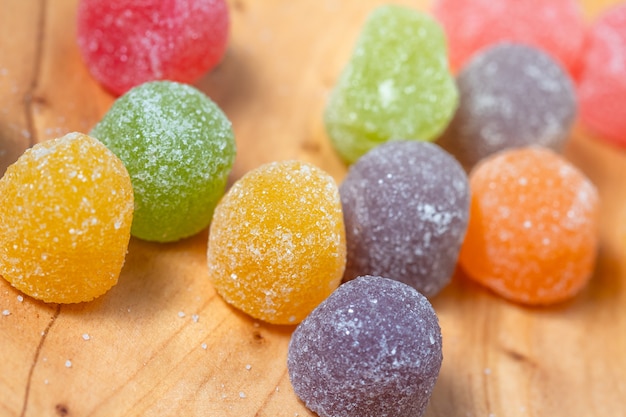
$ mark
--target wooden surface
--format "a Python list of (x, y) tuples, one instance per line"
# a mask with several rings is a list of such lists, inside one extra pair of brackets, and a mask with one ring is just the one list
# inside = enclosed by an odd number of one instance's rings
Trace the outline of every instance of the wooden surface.
[[(207, 281), (205, 232), (176, 244), (155, 244), (133, 239), (119, 284), (95, 302), (77, 305), (46, 305), (23, 296), (0, 279), (0, 381), (0, 416), (311, 416), (291, 391), (285, 364), (288, 341), (293, 327), (272, 326), (257, 322), (227, 306), (215, 293)], [(573, 301), (552, 308), (530, 309), (507, 303), (457, 276), (446, 290), (432, 300), (440, 319), (444, 340), (444, 362), (427, 417), (616, 416), (626, 413), (626, 178), (626, 154), (577, 131), (566, 153), (598, 185), (602, 199), (601, 249), (596, 272), (589, 287)], [(222, 66), (197, 84), (219, 103), (234, 123), (239, 151), (232, 179), (267, 161), (291, 158), (308, 160), (329, 171), (339, 182), (346, 171), (329, 146), (320, 120), (325, 98), (347, 59), (364, 17), (379, 0), (232, 0), (232, 41)], [(93, 81), (80, 59), (75, 42), (75, 0), (0, 0), (0, 140), (11, 145), (0, 152), (0, 166), (15, 158), (29, 145), (73, 131), (87, 131), (104, 114), (113, 99)], [(613, 1), (585, 1), (590, 19)], [(404, 2), (425, 8), (427, 1)]]

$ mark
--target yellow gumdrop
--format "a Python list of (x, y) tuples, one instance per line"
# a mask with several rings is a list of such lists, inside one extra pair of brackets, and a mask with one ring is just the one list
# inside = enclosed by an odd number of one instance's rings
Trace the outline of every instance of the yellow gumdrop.
[(84, 134), (71, 133), (63, 137), (38, 144), (25, 152), (6, 172), (0, 181), (0, 274), (15, 287), (28, 295), (46, 302), (69, 303), (88, 301), (103, 294), (116, 284), (127, 252), (133, 211), (133, 193), (129, 175), (121, 161), (100, 142)]
[(342, 210), (337, 186), (332, 177), (311, 164), (295, 161), (284, 161), (264, 165), (248, 173), (235, 183), (217, 206), (209, 232), (208, 261), (210, 278), (216, 290), (227, 302), (254, 317), (274, 324), (295, 324), (301, 321), (339, 285), (345, 268), (346, 256), (345, 234)]

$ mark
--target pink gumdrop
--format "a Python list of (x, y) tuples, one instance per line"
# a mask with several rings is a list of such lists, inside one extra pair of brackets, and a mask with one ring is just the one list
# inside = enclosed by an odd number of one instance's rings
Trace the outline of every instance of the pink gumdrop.
[(228, 6), (224, 0), (81, 0), (78, 7), (77, 34), (80, 51), (92, 75), (106, 88), (115, 94), (120, 95), (135, 86), (148, 81), (165, 80), (192, 83), (218, 64), (224, 54), (228, 40), (229, 24)]
[(607, 11), (594, 23), (589, 33), (578, 90), (581, 122), (587, 127), (595, 132), (605, 139), (620, 146), (626, 147), (626, 3)]
[(576, 0), (435, 0), (433, 12), (437, 19), (441, 22), (448, 37), (449, 56), (451, 68), (456, 71), (478, 50), (497, 42), (505, 41), (528, 44), (544, 50), (556, 59), (575, 77), (578, 71), (585, 35), (585, 26), (581, 8)]

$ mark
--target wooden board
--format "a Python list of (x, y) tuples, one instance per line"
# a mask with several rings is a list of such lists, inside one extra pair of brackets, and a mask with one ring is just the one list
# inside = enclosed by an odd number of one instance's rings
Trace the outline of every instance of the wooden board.
[[(0, 279), (0, 317), (0, 416), (312, 416), (293, 394), (286, 370), (287, 346), (293, 327), (273, 326), (257, 322), (227, 306), (214, 292), (207, 280), (206, 231), (176, 244), (155, 244), (133, 239), (119, 284), (97, 301), (78, 305), (47, 305), (23, 296)], [(552, 308), (531, 309), (510, 304), (471, 284), (458, 273), (450, 286), (432, 300), (440, 319), (444, 340), (444, 362), (427, 417), (618, 416), (626, 409), (626, 233), (626, 153), (597, 141), (578, 128), (565, 153), (598, 185), (602, 199), (601, 247), (597, 269), (589, 287), (572, 301)], [(221, 66), (197, 84), (219, 103), (234, 123), (239, 149), (232, 180), (264, 162), (297, 157), (318, 164), (340, 181), (346, 170), (329, 146), (320, 117), (327, 94), (348, 57), (364, 18), (380, 0), (231, 0), (232, 34), (229, 50)], [(114, 100), (93, 81), (80, 59), (75, 42), (75, 0), (0, 0), (0, 138), (12, 144), (0, 154), (0, 164), (4, 166), (30, 145), (72, 131), (88, 131)], [(586, 1), (588, 17), (592, 17), (615, 0)], [(425, 9), (428, 1), (399, 1)]]

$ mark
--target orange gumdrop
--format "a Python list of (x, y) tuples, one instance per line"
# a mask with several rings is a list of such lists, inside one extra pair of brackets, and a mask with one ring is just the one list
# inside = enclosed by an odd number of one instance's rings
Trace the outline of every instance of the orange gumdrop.
[(576, 167), (552, 151), (537, 147), (531, 147), (502, 152), (484, 160), (470, 173), (470, 185), (472, 193), (468, 231), (460, 255), (460, 264), (469, 277), (507, 299), (529, 305), (550, 304), (571, 298), (583, 288), (591, 277), (595, 263), (598, 241), (598, 214), (599, 200), (596, 188)]
[(229, 303), (253, 317), (275, 324), (295, 324), (300, 322), (339, 285), (345, 268), (346, 258), (346, 246), (343, 216), (337, 185), (331, 176), (311, 164), (295, 161), (285, 161), (267, 164), (249, 172), (236, 182), (216, 207), (209, 234), (208, 253), (209, 276), (217, 292)]
[(71, 133), (63, 137), (38, 144), (28, 150), (8, 169), (0, 181), (0, 274), (15, 287), (28, 295), (46, 302), (69, 303), (88, 301), (103, 294), (116, 283), (124, 261), (130, 236), (133, 208), (133, 193), (129, 175), (121, 161), (100, 142), (84, 134)]

